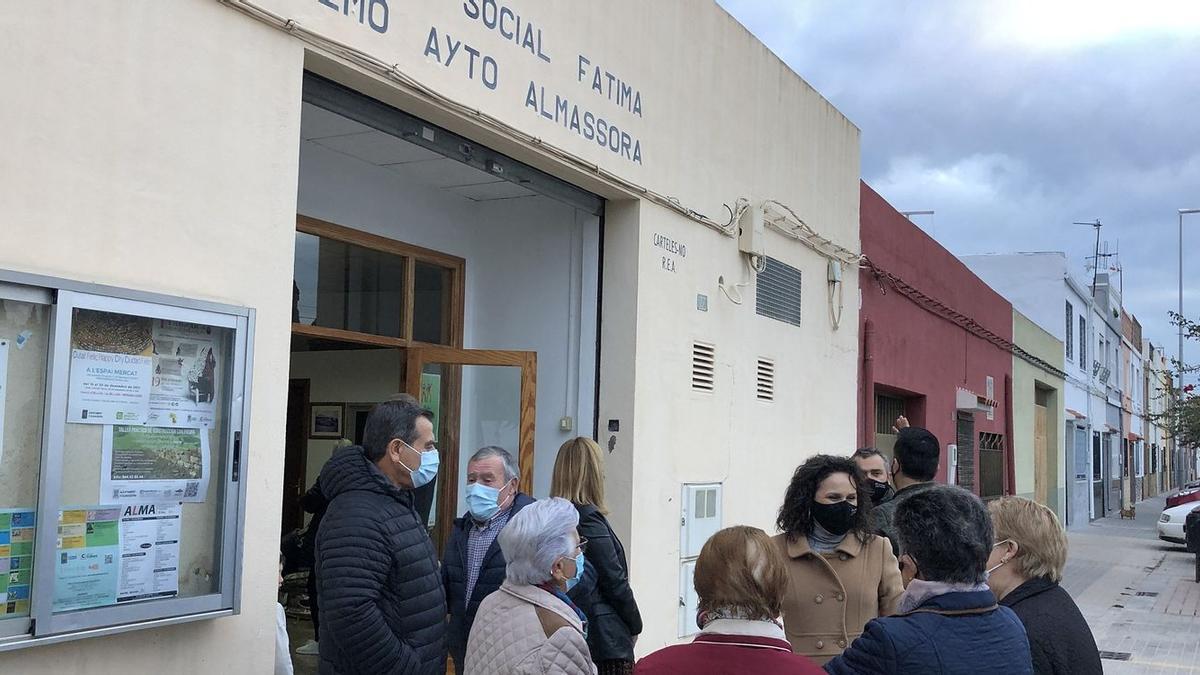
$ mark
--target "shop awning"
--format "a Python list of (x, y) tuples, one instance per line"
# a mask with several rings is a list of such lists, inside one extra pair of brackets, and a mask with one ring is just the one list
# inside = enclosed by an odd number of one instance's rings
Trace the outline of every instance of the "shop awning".
[(1086, 415), (1083, 414), (1073, 409), (1066, 408), (1066, 412), (1071, 415), (1076, 419), (1086, 419)]
[(1131, 432), (1127, 433), (1127, 440), (1132, 441), (1140, 441), (1144, 439), (1141, 435)]

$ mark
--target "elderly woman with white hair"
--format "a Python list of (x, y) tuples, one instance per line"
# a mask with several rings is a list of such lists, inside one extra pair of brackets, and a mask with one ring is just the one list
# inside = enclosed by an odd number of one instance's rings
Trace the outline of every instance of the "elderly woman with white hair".
[(584, 571), (583, 547), (587, 544), (577, 535), (578, 512), (570, 502), (559, 497), (530, 504), (514, 515), (497, 537), (506, 562), (506, 579), (497, 592), (490, 594), (481, 604), (472, 627), (466, 651), (465, 672), (472, 675), (554, 673), (590, 675), (596, 672), (586, 642), (586, 618), (565, 594), (582, 578)]

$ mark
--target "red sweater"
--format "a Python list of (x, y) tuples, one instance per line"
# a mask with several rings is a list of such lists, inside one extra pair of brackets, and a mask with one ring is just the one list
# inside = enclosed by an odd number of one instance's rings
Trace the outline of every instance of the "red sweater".
[(745, 675), (756, 673), (813, 675), (825, 675), (824, 671), (808, 658), (793, 653), (790, 644), (784, 640), (765, 637), (710, 633), (697, 636), (692, 643), (668, 647), (649, 655), (637, 662), (634, 672), (640, 675)]

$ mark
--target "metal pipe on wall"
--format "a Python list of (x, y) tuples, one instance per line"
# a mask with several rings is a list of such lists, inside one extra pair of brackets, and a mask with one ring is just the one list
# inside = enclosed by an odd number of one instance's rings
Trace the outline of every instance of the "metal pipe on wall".
[(861, 431), (862, 447), (875, 447), (875, 434), (874, 419), (876, 415), (874, 403), (874, 367), (873, 360), (874, 322), (870, 319), (866, 319), (863, 323), (863, 330), (862, 403), (861, 408), (863, 412), (861, 422)]

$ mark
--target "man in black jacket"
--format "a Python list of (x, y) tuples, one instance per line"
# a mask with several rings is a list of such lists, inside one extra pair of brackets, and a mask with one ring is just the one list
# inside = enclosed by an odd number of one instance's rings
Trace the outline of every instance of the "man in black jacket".
[(445, 551), (441, 570), (450, 614), (447, 629), (449, 651), (457, 672), (462, 674), (468, 638), (480, 603), (500, 587), (506, 576), (506, 562), (496, 537), (517, 511), (534, 502), (533, 498), (518, 491), (516, 465), (510, 453), (503, 448), (490, 446), (478, 450), (467, 463), (466, 499), (468, 511), (455, 522)]
[(895, 555), (899, 556), (899, 544), (893, 521), (897, 506), (904, 499), (932, 487), (940, 462), (940, 444), (935, 435), (925, 429), (910, 426), (906, 418), (902, 416), (896, 420), (897, 439), (894, 446), (891, 471), (895, 488), (892, 498), (875, 505), (871, 512), (872, 520), (878, 534), (889, 538)]
[(329, 502), (317, 539), (318, 596), (321, 608), (320, 673), (328, 675), (347, 673), (443, 673), (445, 666), (445, 598), (434, 547), (413, 507), (412, 489), (428, 483), (436, 473), (438, 461), (430, 412), (408, 401), (388, 401), (377, 406), (367, 419), (362, 445), (339, 449), (320, 472), (320, 487)]

